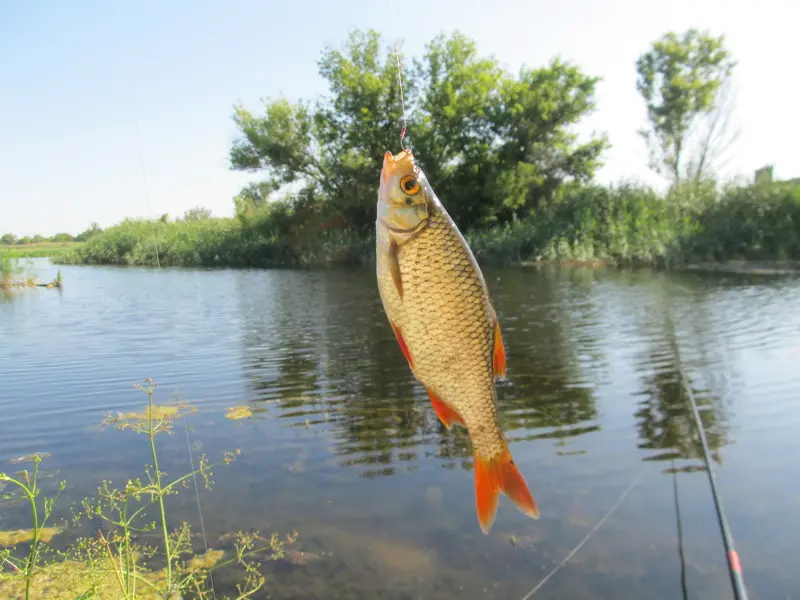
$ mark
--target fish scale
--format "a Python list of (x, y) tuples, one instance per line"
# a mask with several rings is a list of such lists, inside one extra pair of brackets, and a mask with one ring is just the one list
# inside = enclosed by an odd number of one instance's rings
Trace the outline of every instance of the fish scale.
[(385, 311), (403, 352), (417, 380), (425, 386), (437, 415), (448, 428), (457, 423), (467, 428), (475, 457), (476, 506), (481, 529), (487, 534), (494, 520), (499, 492), (504, 491), (523, 512), (538, 519), (538, 508), (512, 458), (497, 418), (495, 378), (505, 373), (505, 355), (499, 326), (483, 276), (464, 238), (428, 183), (423, 173), (415, 164), (410, 151), (402, 151), (396, 158), (388, 151), (385, 156), (378, 196), (378, 218), (376, 222), (376, 271), (379, 290)]
[(485, 297), (484, 284), (479, 274), (472, 266), (447, 218), (437, 211), (429, 217), (428, 226), (399, 249), (398, 260), (403, 280), (409, 275), (403, 302), (405, 314), (402, 327), (403, 335), (414, 360), (414, 374), (425, 386), (450, 404), (463, 418), (471, 435), (477, 453), (491, 459), (504, 451), (505, 440), (495, 418), (495, 394), (492, 376), (493, 312)]

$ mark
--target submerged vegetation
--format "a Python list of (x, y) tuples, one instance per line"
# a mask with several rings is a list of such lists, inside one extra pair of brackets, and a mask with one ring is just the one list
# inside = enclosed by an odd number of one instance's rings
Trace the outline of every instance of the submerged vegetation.
[[(208, 549), (201, 553), (194, 552), (190, 526), (186, 522), (170, 530), (166, 499), (191, 484), (199, 494), (198, 479), (210, 488), (213, 466), (203, 454), (190, 472), (169, 480), (159, 466), (156, 436), (171, 432), (176, 420), (195, 410), (188, 404), (158, 405), (152, 403), (156, 384), (146, 379), (144, 384), (135, 386), (146, 393), (148, 401), (142, 413), (108, 415), (103, 424), (145, 435), (153, 463), (145, 468), (144, 477), (129, 479), (120, 489), (104, 479), (97, 488), (97, 498), (85, 498), (73, 512), (72, 526), (77, 528), (84, 522), (100, 525), (95, 537), (80, 537), (65, 550), (58, 550), (49, 545), (52, 539), (67, 530), (67, 523), (57, 527), (49, 527), (58, 498), (68, 485), (62, 480), (51, 497), (44, 497), (40, 483), (42, 454), (33, 454), (13, 462), (33, 462), (32, 471), (24, 470), (14, 475), (0, 473), (0, 482), (12, 489), (1, 498), (6, 502), (22, 501), (29, 506), (32, 529), (0, 532), (0, 595), (4, 598), (29, 600), (33, 598), (63, 599), (112, 597), (126, 600), (187, 597), (202, 598), (218, 597), (213, 585), (212, 572), (225, 567), (236, 567), (240, 573), (236, 599), (249, 598), (267, 583), (256, 556), (274, 560), (283, 557), (287, 545), (296, 541), (296, 532), (281, 538), (276, 534), (264, 539), (256, 532), (236, 534), (232, 550)], [(140, 541), (142, 533), (158, 531), (159, 545), (147, 545)], [(241, 452), (224, 452), (222, 461), (231, 463)]]

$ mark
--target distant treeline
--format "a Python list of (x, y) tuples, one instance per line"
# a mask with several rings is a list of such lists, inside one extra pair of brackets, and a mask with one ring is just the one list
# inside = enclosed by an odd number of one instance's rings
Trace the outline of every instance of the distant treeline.
[[(643, 130), (643, 160), (670, 183), (664, 195), (640, 185), (599, 186), (593, 178), (610, 143), (605, 133), (581, 141), (574, 126), (595, 110), (599, 79), (558, 58), (539, 68), (524, 67), (516, 74), (508, 73), (495, 58), (479, 56), (474, 42), (461, 34), (434, 37), (421, 57), (401, 61), (409, 140), (433, 187), (481, 259), (502, 262), (547, 259), (579, 259), (658, 264), (728, 258), (800, 258), (798, 187), (766, 180), (750, 185), (722, 184), (716, 174), (736, 135), (729, 128), (733, 107), (728, 89), (736, 63), (725, 48), (724, 39), (692, 29), (662, 36), (636, 60), (636, 87), (647, 107), (648, 127)], [(180, 220), (125, 221), (94, 236), (58, 260), (93, 264), (290, 266), (371, 261), (373, 255), (376, 191), (384, 151), (397, 151), (402, 120), (397, 60), (375, 31), (353, 31), (342, 48), (325, 47), (318, 62), (320, 75), (329, 83), (329, 94), (315, 102), (266, 101), (259, 115), (237, 105), (233, 119), (241, 134), (230, 149), (231, 169), (262, 174), (263, 180), (249, 184), (234, 198), (235, 217), (216, 219), (200, 207)]]
[(88, 228), (76, 236), (69, 233), (58, 233), (52, 236), (48, 237), (40, 235), (26, 236), (19, 237), (12, 233), (6, 233), (0, 236), (0, 244), (4, 244), (8, 246), (18, 246), (34, 244), (77, 242), (84, 242), (103, 231), (95, 222)]

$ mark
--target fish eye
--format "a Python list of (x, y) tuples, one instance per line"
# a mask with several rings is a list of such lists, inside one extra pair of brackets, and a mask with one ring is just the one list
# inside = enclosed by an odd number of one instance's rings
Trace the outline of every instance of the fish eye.
[(419, 192), (420, 188), (418, 181), (413, 176), (407, 175), (402, 178), (400, 182), (400, 186), (402, 190), (406, 193), (410, 195), (415, 195)]

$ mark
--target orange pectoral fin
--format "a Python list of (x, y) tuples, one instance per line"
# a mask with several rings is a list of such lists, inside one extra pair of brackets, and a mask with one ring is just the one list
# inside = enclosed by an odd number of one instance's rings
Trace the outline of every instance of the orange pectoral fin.
[(426, 388), (432, 405), (436, 413), (444, 425), (449, 429), (455, 424), (465, 426), (462, 417), (453, 409), (443, 401), (433, 392), (429, 389)]
[(506, 373), (506, 358), (505, 351), (500, 328), (499, 321), (495, 320), (494, 335), (493, 362), (494, 377), (505, 377)]
[(397, 339), (402, 352), (409, 364), (412, 369), (412, 371), (414, 367), (413, 360), (411, 356), (406, 343), (399, 328), (392, 322), (390, 321), (391, 326)]
[(508, 449), (502, 454), (494, 459), (488, 460), (475, 456), (475, 478), (476, 506), (479, 523), (483, 532), (488, 534), (495, 520), (499, 492), (504, 492), (514, 503), (520, 511), (535, 519), (539, 518), (539, 508), (530, 492), (524, 479), (516, 466)]

